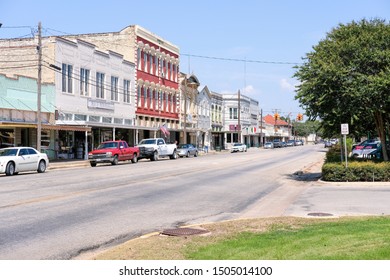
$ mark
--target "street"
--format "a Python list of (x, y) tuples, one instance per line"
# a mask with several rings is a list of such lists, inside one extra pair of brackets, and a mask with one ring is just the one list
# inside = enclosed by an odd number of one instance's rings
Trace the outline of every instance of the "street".
[[(186, 224), (210, 222), (239, 218), (290, 215), (306, 216), (307, 211), (327, 211), (333, 214), (344, 213), (340, 208), (337, 213), (328, 208), (320, 208), (331, 202), (321, 200), (321, 188), (317, 186), (319, 182), (298, 180), (293, 174), (297, 171), (309, 171), (312, 166), (318, 166), (325, 154), (325, 150), (322, 146), (309, 145), (298, 147), (268, 150), (253, 148), (244, 153), (223, 153), (174, 160), (164, 159), (154, 162), (142, 160), (136, 164), (126, 163), (115, 166), (107, 165), (92, 167), (51, 170), (42, 174), (28, 173), (10, 177), (0, 175), (0, 259), (71, 259), (91, 250), (112, 246), (147, 233)], [(389, 201), (390, 187), (388, 183), (376, 189), (384, 205)], [(328, 192), (326, 198), (337, 196), (337, 187), (331, 191), (325, 186)], [(378, 209), (379, 203), (374, 211), (390, 213), (389, 208)], [(365, 210), (365, 214), (375, 214)], [(312, 205), (311, 199), (317, 203)]]

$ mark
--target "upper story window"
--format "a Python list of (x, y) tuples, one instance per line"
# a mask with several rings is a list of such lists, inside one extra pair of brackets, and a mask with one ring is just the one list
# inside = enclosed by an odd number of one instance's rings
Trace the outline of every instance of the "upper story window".
[(141, 70), (141, 65), (142, 53), (140, 48), (138, 48), (137, 51), (137, 69), (140, 70)]
[(164, 61), (164, 76), (167, 80), (169, 78), (168, 75), (168, 62), (166, 61)]
[(147, 72), (148, 62), (148, 54), (146, 53), (144, 53), (144, 67), (143, 71), (146, 72)]
[(97, 72), (96, 75), (96, 97), (104, 99), (105, 98), (104, 87), (105, 74), (103, 73)]
[(152, 74), (153, 74), (153, 57), (151, 54), (149, 57), (149, 73)]
[(123, 94), (123, 102), (126, 103), (130, 103), (130, 98), (131, 86), (131, 82), (128, 80), (124, 80), (123, 91), (124, 91)]
[(63, 63), (62, 66), (62, 92), (65, 92), (72, 93), (73, 90), (72, 87), (73, 80), (72, 79), (73, 66)]
[(111, 76), (111, 100), (116, 101), (118, 101), (118, 84), (119, 78), (114, 76)]
[(142, 95), (141, 90), (141, 86), (138, 85), (137, 90), (137, 106), (140, 107), (141, 105), (141, 93)]
[(168, 64), (170, 65), (170, 78), (169, 76), (170, 80), (173, 80), (173, 63)]
[(157, 56), (155, 56), (154, 59), (154, 65), (155, 63), (154, 70), (154, 75), (158, 76), (159, 74), (159, 60)]
[(236, 108), (229, 108), (229, 119), (238, 119), (238, 109)]
[(80, 71), (80, 95), (89, 96), (89, 87), (90, 81), (89, 83), (90, 75), (90, 70), (88, 69), (81, 68)]

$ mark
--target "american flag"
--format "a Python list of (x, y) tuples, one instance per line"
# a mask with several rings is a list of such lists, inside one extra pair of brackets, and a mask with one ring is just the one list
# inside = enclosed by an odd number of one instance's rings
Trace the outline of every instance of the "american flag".
[(167, 128), (165, 123), (164, 125), (160, 126), (160, 130), (162, 131), (165, 136), (166, 136), (170, 135), (170, 133)]

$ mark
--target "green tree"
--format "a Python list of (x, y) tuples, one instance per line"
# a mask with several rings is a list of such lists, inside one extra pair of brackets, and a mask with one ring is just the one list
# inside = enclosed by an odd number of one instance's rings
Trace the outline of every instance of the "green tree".
[(316, 135), (320, 137), (322, 136), (322, 132), (320, 128), (320, 123), (318, 120), (314, 121), (307, 120), (304, 122), (293, 121), (292, 126), (293, 124), (294, 130), (294, 135), (302, 137), (307, 137), (311, 134), (315, 133)]
[(327, 37), (313, 47), (313, 51), (307, 54), (302, 65), (298, 66), (294, 76), (300, 81), (295, 98), (299, 101), (309, 119), (321, 119), (325, 134), (340, 134), (340, 123), (349, 123), (351, 133), (355, 136), (360, 136), (368, 133), (375, 129), (382, 143), (384, 159), (388, 160), (385, 143), (386, 139), (385, 129), (389, 127), (390, 118), (390, 25), (384, 20), (378, 19), (368, 20), (364, 19), (359, 22), (354, 22), (347, 24), (340, 24), (325, 36)]

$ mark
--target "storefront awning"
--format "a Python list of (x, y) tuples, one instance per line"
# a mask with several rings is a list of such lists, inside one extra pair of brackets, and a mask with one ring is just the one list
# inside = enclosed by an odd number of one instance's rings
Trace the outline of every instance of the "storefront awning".
[[(41, 127), (42, 129), (51, 130), (75, 131), (85, 131), (89, 132), (91, 131), (91, 127), (82, 126), (66, 125), (54, 125), (42, 124)], [(37, 124), (30, 123), (16, 122), (0, 122), (0, 129), (3, 128), (37, 128)]]
[(91, 127), (81, 126), (63, 125), (42, 125), (42, 129), (54, 130), (71, 131), (85, 131), (89, 132), (91, 131)]

